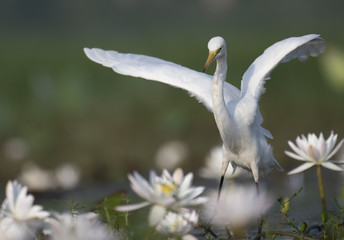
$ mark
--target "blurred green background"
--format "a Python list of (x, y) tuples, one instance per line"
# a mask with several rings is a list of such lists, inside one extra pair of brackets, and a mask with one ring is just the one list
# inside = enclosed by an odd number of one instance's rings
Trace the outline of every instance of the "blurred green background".
[[(226, 80), (239, 88), (242, 75), (255, 58), (273, 43), (288, 37), (316, 33), (320, 34), (327, 42), (326, 52), (317, 58), (311, 58), (305, 63), (294, 61), (279, 66), (272, 74), (272, 79), (266, 83), (267, 90), (260, 102), (261, 110), (264, 120), (263, 126), (271, 131), (274, 137), (271, 141), (276, 158), (287, 171), (299, 163), (285, 157), (284, 150), (289, 148), (286, 142), (301, 134), (324, 132), (326, 138), (333, 129), (340, 139), (344, 137), (344, 13), (344, 2), (340, 0), (329, 1), (299, 0), (280, 1), (272, 0), (250, 1), (228, 0), (171, 1), (163, 0), (106, 0), (102, 1), (80, 0), (69, 1), (45, 0), (2, 0), (0, 6), (0, 184), (17, 177), (26, 163), (34, 162), (43, 169), (53, 169), (64, 163), (72, 163), (81, 169), (82, 183), (113, 182), (124, 178), (133, 169), (143, 172), (156, 168), (154, 160), (157, 151), (164, 143), (174, 140), (182, 141), (188, 150), (184, 161), (179, 165), (188, 171), (195, 171), (201, 166), (210, 148), (221, 143), (213, 117), (204, 107), (182, 90), (177, 89), (158, 83), (119, 75), (87, 59), (83, 52), (83, 47), (96, 47), (149, 55), (172, 61), (196, 70), (202, 69), (208, 54), (207, 43), (212, 36), (221, 35), (226, 39), (229, 52), (229, 74)], [(207, 72), (212, 75), (214, 66)]]

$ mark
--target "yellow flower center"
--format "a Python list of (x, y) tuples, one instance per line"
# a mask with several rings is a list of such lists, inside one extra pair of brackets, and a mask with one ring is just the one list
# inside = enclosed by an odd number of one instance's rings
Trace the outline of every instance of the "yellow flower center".
[(176, 184), (172, 183), (163, 183), (158, 185), (160, 185), (160, 187), (161, 191), (167, 195), (169, 196), (173, 194), (173, 193), (177, 187)]
[(172, 225), (172, 227), (174, 230), (178, 230), (181, 225), (182, 227), (184, 223), (182, 218), (178, 218), (177, 220), (176, 218)]

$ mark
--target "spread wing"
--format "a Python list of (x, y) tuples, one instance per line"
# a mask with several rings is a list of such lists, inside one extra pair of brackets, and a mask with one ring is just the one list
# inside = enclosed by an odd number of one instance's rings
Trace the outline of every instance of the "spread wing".
[(261, 121), (258, 108), (258, 102), (261, 96), (265, 92), (264, 84), (267, 79), (269, 79), (270, 74), (275, 67), (280, 63), (284, 63), (296, 58), (302, 61), (306, 61), (309, 56), (315, 57), (322, 53), (326, 46), (324, 40), (315, 34), (305, 35), (306, 36), (288, 38), (274, 44), (265, 50), (263, 54), (256, 59), (250, 66), (244, 74), (241, 84), (241, 94), (240, 98), (236, 104), (235, 115), (238, 116), (245, 125), (249, 125), (256, 121), (260, 122)]
[[(149, 80), (161, 82), (187, 91), (205, 105), (208, 110), (212, 111), (212, 76), (204, 73), (195, 71), (177, 64), (153, 57), (143, 55), (131, 54), (125, 54), (114, 51), (107, 51), (96, 48), (89, 49), (85, 47), (84, 51), (88, 58), (95, 62), (111, 68), (116, 72), (120, 74), (143, 78)], [(240, 96), (240, 91), (235, 87), (228, 83), (225, 83), (224, 90), (224, 96), (226, 101), (230, 101), (236, 99)]]

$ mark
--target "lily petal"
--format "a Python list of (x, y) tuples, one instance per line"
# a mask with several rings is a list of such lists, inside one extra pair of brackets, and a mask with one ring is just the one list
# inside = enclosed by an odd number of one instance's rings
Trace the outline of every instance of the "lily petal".
[(141, 202), (143, 203), (133, 204), (123, 205), (117, 206), (116, 205), (115, 210), (122, 212), (127, 212), (136, 210), (147, 206), (151, 204), (148, 202)]
[(334, 147), (337, 140), (337, 136), (339, 135), (333, 133), (333, 131), (331, 131), (331, 133), (329, 137), (326, 141), (326, 146), (327, 144), (328, 151), (331, 151)]
[(327, 159), (330, 159), (333, 155), (337, 153), (338, 151), (342, 146), (344, 142), (344, 139), (342, 139), (339, 143), (335, 148), (336, 149), (333, 149), (331, 153), (328, 155)]
[(338, 171), (343, 171), (344, 169), (338, 166), (331, 162), (325, 162), (321, 164), (322, 166), (331, 170)]
[(193, 178), (193, 174), (192, 173), (188, 173), (184, 178), (179, 188), (180, 193), (181, 192), (184, 192), (186, 189), (190, 188)]
[(182, 240), (196, 240), (198, 239), (194, 236), (190, 234), (186, 234), (188, 235), (184, 235), (182, 238)]
[(173, 180), (176, 184), (181, 185), (182, 182), (184, 178), (184, 174), (182, 169), (180, 168), (178, 168), (174, 171), (173, 176)]
[(303, 157), (294, 153), (289, 151), (285, 151), (285, 154), (294, 159), (302, 161), (309, 161), (307, 160)]
[(313, 159), (307, 154), (309, 146), (307, 145), (298, 138), (299, 142), (298, 140), (297, 143), (299, 147), (296, 146), (293, 142), (289, 141), (288, 142), (289, 145), (295, 153), (301, 157), (305, 160), (308, 161)]
[(144, 199), (149, 200), (150, 200), (152, 195), (154, 191), (147, 181), (139, 174), (135, 172), (134, 171), (134, 175), (129, 174), (128, 177), (131, 183), (131, 187), (136, 193), (137, 194)]
[(289, 175), (299, 173), (308, 169), (315, 165), (313, 162), (309, 162), (305, 163), (301, 165), (293, 170), (287, 173)]
[(155, 171), (150, 171), (150, 173), (149, 177), (151, 186), (155, 186), (156, 184), (156, 182), (157, 176)]
[(167, 169), (163, 169), (162, 174), (162, 178), (168, 181), (172, 181), (172, 177), (170, 173), (169, 173)]
[(148, 219), (149, 219), (148, 221), (150, 226), (154, 226), (158, 224), (162, 219), (164, 216), (166, 212), (166, 208), (162, 206), (158, 205), (154, 205), (150, 210), (150, 211)]
[(178, 196), (180, 198), (184, 198), (189, 200), (190, 198), (190, 200), (196, 198), (198, 196), (204, 191), (205, 187), (200, 186), (200, 187), (191, 188), (183, 192), (180, 192)]
[(203, 204), (207, 202), (208, 200), (208, 198), (206, 197), (200, 197), (190, 200), (186, 201), (182, 201), (180, 202), (180, 206), (186, 207), (189, 206), (194, 206)]

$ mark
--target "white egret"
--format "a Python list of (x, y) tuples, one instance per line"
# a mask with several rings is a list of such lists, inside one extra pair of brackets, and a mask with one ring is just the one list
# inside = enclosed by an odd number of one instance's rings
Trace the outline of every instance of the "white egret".
[(221, 178), (219, 188), (220, 195), (225, 173), (230, 162), (234, 169), (238, 166), (252, 172), (255, 181), (258, 185), (259, 175), (266, 173), (273, 168), (282, 169), (273, 156), (272, 149), (265, 138), (273, 139), (271, 133), (260, 126), (263, 120), (259, 110), (258, 102), (265, 89), (264, 84), (273, 69), (280, 63), (287, 62), (296, 58), (304, 62), (310, 56), (315, 57), (325, 50), (325, 42), (319, 35), (311, 34), (306, 36), (288, 38), (274, 44), (264, 51), (264, 53), (255, 60), (244, 74), (241, 83), (241, 91), (225, 81), (227, 73), (227, 62), (226, 43), (222, 37), (214, 37), (208, 42), (209, 55), (204, 71), (214, 59), (218, 63), (214, 76), (192, 70), (177, 64), (149, 56), (130, 54), (123, 54), (116, 51), (106, 51), (95, 48), (91, 49), (85, 48), (84, 50), (88, 58), (95, 62), (111, 68), (117, 73), (165, 83), (186, 90), (206, 106), (208, 110), (214, 113), (216, 123), (223, 141), (223, 149)]

